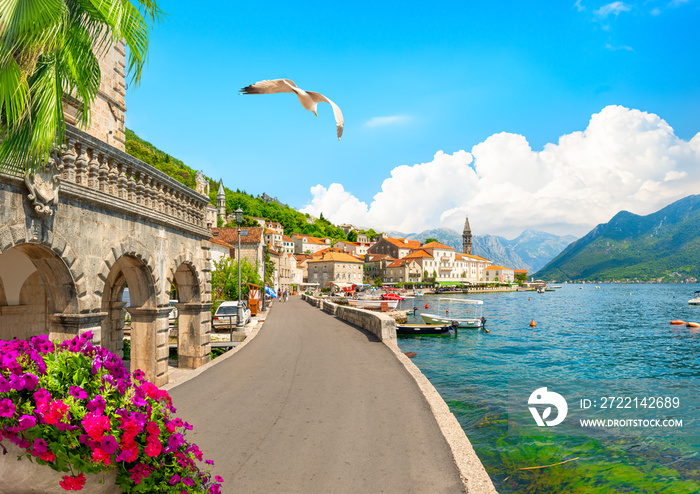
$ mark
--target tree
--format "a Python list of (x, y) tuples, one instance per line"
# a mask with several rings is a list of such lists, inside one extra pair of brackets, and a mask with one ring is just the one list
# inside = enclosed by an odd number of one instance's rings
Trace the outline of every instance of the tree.
[[(211, 274), (212, 278), (211, 282), (214, 301), (238, 300), (238, 263), (230, 258), (224, 258), (214, 262), (214, 269)], [(248, 297), (248, 282), (259, 286), (263, 285), (259, 276), (257, 266), (252, 264), (244, 258), (241, 263), (241, 285), (242, 299)]]
[(124, 40), (129, 54), (128, 69), (132, 75), (131, 84), (139, 84), (148, 51), (149, 24), (160, 20), (163, 15), (155, 0), (73, 0), (15, 1), (0, 1), (0, 118), (0, 170), (20, 170), (33, 171), (43, 162), (47, 161), (51, 150), (63, 143), (65, 128), (63, 109), (63, 98), (66, 94), (75, 97), (78, 103), (77, 123), (86, 127), (90, 122), (90, 109), (100, 87), (101, 77), (98, 58), (108, 51), (117, 40)]
[(358, 235), (356, 230), (350, 230), (347, 235), (347, 240), (351, 242), (357, 242)]
[(438, 242), (438, 239), (434, 238), (426, 238), (424, 242), (424, 244), (427, 244), (431, 242)]

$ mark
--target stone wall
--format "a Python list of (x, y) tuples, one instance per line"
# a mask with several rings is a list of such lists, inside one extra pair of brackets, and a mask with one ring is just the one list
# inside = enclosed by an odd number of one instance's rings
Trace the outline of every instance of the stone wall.
[(66, 152), (52, 158), (51, 166), (31, 177), (0, 175), (0, 338), (28, 338), (37, 334), (46, 334), (58, 341), (92, 330), (94, 341), (116, 352), (121, 351), (123, 335), (123, 305), (121, 297), (126, 285), (130, 291), (132, 330), (132, 363), (144, 371), (151, 382), (160, 385), (167, 382), (167, 347), (169, 303), (172, 285), (177, 288), (179, 301), (184, 305), (179, 317), (187, 339), (178, 349), (184, 365), (195, 368), (209, 360), (211, 270), (209, 233), (204, 226), (206, 198), (151, 167), (73, 128), (68, 128)]
[(388, 315), (368, 310), (345, 306), (338, 305), (326, 300), (319, 299), (302, 293), (302, 299), (315, 306), (319, 307), (326, 312), (342, 320), (371, 332), (382, 341), (391, 345), (396, 345), (396, 324), (394, 319)]

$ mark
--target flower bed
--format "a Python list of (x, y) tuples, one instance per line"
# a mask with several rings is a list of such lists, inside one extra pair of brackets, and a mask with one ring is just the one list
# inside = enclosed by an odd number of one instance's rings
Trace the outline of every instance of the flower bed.
[(211, 478), (208, 467), (200, 468), (202, 453), (196, 445), (186, 441), (184, 435), (192, 426), (173, 415), (176, 411), (167, 392), (144, 380), (143, 372), (137, 370), (132, 377), (125, 369), (120, 358), (107, 350), (93, 345), (90, 332), (63, 343), (50, 342), (46, 336), (33, 337), (29, 340), (0, 341), (0, 455), (8, 441), (20, 448), (22, 461), (33, 461), (59, 472), (67, 472), (58, 483), (64, 490), (83, 490), (86, 474), (116, 471), (116, 483), (125, 493), (220, 493), (221, 477)]

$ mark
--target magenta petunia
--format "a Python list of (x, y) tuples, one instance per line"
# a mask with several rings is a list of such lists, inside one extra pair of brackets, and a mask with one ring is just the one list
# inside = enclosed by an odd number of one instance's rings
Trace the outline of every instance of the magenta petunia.
[(87, 399), (88, 395), (86, 391), (82, 388), (78, 386), (71, 386), (69, 392), (69, 394), (75, 398), (82, 400)]
[(178, 483), (179, 482), (181, 478), (180, 475), (176, 474), (174, 474), (170, 480), (169, 483), (170, 485), (174, 485)]
[(13, 417), (16, 407), (12, 401), (12, 400), (8, 398), (3, 398), (5, 399), (0, 400), (0, 417)]
[(46, 441), (42, 439), (36, 439), (33, 444), (33, 448), (36, 453), (40, 455), (47, 453), (48, 450), (48, 446)]
[(115, 453), (118, 447), (118, 443), (116, 439), (113, 435), (106, 435), (102, 440), (100, 444), (100, 448), (110, 455)]
[(33, 427), (36, 426), (37, 422), (36, 418), (32, 415), (25, 415), (27, 414), (20, 416), (19, 423), (19, 428), (24, 431)]

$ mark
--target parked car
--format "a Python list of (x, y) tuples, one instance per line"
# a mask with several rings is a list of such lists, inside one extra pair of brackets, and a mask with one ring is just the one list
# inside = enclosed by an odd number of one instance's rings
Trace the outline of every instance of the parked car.
[(169, 314), (169, 323), (170, 325), (174, 325), (177, 321), (178, 315), (178, 311), (175, 305), (179, 301), (177, 300), (169, 300), (169, 306), (173, 308)]
[[(238, 301), (225, 301), (217, 308), (212, 321), (212, 325), (214, 329), (224, 329), (228, 330), (232, 328), (228, 325), (231, 324), (235, 327), (237, 324), (237, 317)], [(247, 305), (247, 301), (241, 301), (243, 308), (243, 325), (247, 324), (251, 318), (251, 312)]]

